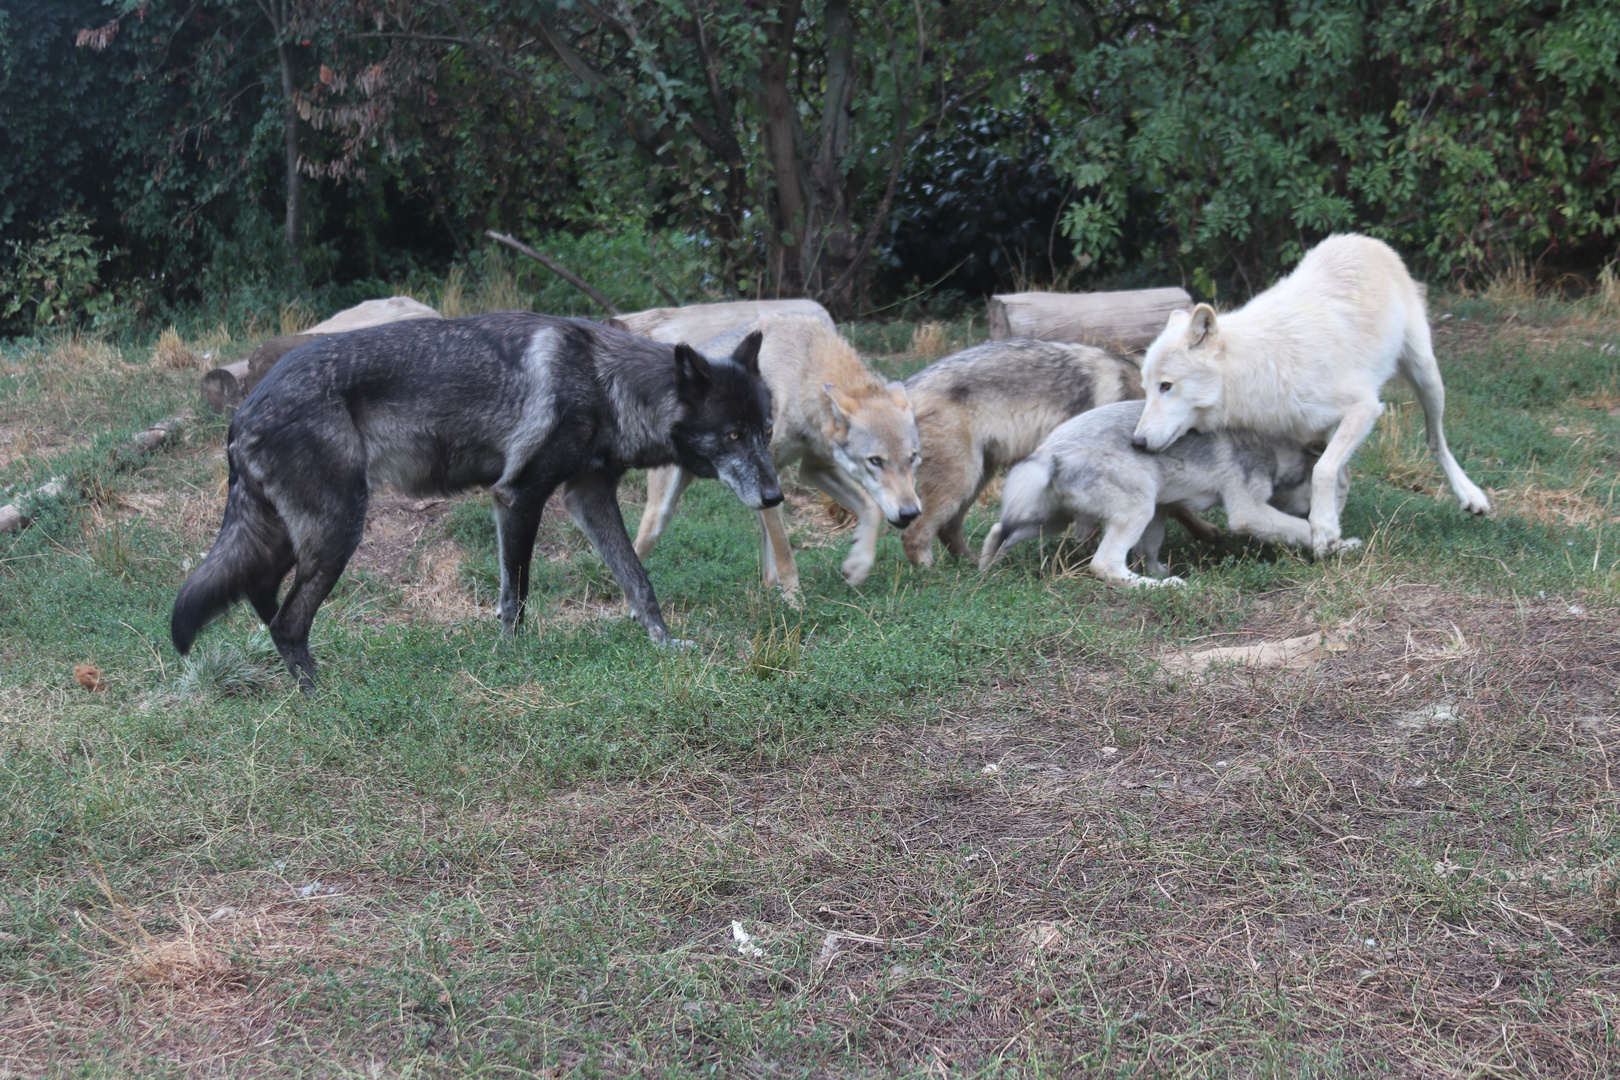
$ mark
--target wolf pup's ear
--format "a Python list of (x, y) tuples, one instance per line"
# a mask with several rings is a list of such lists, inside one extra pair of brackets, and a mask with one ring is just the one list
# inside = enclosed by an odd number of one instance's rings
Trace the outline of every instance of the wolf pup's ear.
[(1217, 324), (1216, 313), (1210, 305), (1201, 303), (1196, 306), (1192, 314), (1186, 333), (1186, 341), (1189, 348), (1202, 344), (1217, 332)]
[(712, 380), (712, 373), (708, 360), (690, 346), (684, 343), (676, 344), (674, 354), (677, 389), (701, 392), (706, 391)]
[(732, 360), (752, 375), (758, 377), (760, 373), (758, 358), (762, 343), (762, 332), (756, 330), (748, 335), (741, 341), (732, 354)]

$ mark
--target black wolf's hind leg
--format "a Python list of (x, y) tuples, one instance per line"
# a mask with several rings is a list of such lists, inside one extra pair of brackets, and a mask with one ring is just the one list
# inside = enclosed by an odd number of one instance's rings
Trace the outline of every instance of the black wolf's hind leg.
[(669, 634), (649, 579), (628, 537), (616, 497), (617, 478), (594, 472), (570, 482), (565, 489), (565, 499), (575, 521), (586, 534), (625, 593), (633, 617), (641, 623), (656, 643), (663, 644), (669, 641)]
[(283, 545), (284, 550), (277, 552), (275, 563), (261, 583), (250, 590), (246, 596), (261, 620), (268, 626), (274, 621), (280, 607), (278, 596), (283, 579), (296, 562), (290, 543), (286, 541)]
[(291, 586), (269, 625), (271, 637), (284, 661), (306, 691), (314, 690), (315, 664), (307, 645), (315, 613), (330, 593), (361, 540), (369, 495), (365, 474), (361, 471), (348, 478), (348, 491), (330, 493), (331, 497), (342, 504), (342, 510), (299, 531), (306, 540), (303, 550), (296, 552), (297, 569)]
[(545, 503), (556, 485), (546, 483), (539, 486), (527, 487), (509, 494), (495, 489), (495, 515), (501, 584), (497, 610), (505, 635), (514, 634), (523, 617), (530, 586), (530, 571), (534, 546)]

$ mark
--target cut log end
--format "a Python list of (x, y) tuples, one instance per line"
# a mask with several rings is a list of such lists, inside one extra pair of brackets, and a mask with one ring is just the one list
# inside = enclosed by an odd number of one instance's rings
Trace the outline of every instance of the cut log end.
[(202, 377), (200, 386), (203, 397), (214, 412), (223, 415), (232, 412), (244, 399), (248, 390), (249, 360), (245, 359), (229, 365), (211, 370)]
[(987, 323), (991, 340), (1018, 337), (1090, 345), (1128, 354), (1145, 348), (1159, 335), (1171, 313), (1192, 308), (1191, 297), (1181, 288), (1172, 288), (1071, 294), (1032, 292), (992, 296), (987, 309)]

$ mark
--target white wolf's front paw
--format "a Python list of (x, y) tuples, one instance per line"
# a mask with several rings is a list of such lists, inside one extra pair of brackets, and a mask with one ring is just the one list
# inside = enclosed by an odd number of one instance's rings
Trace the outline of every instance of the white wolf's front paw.
[(848, 558), (841, 564), (840, 571), (847, 583), (852, 586), (859, 586), (868, 578), (873, 562), (854, 556)]
[(1459, 498), (1460, 504), (1465, 511), (1473, 515), (1483, 515), (1490, 512), (1491, 506), (1489, 499), (1482, 490), (1475, 487), (1471, 491), (1465, 490)]
[(1330, 527), (1322, 527), (1312, 524), (1311, 529), (1311, 542), (1314, 555), (1318, 558), (1322, 558), (1336, 550), (1340, 542), (1340, 530), (1336, 523)]
[(1354, 537), (1342, 538), (1338, 543), (1335, 550), (1339, 552), (1346, 552), (1356, 550), (1361, 547), (1363, 542), (1360, 538)]

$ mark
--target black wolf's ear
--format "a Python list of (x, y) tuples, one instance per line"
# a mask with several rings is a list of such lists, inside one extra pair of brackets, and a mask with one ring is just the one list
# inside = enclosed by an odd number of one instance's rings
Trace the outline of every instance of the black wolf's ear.
[(676, 344), (674, 354), (677, 388), (681, 390), (706, 391), (712, 380), (712, 373), (708, 360), (690, 346), (684, 343)]
[(757, 377), (760, 373), (758, 358), (761, 347), (763, 334), (757, 330), (748, 335), (741, 341), (732, 354), (732, 360), (750, 374)]
[(1217, 329), (1216, 313), (1210, 305), (1201, 303), (1196, 306), (1191, 316), (1186, 335), (1186, 342), (1189, 347), (1197, 346), (1214, 335)]

